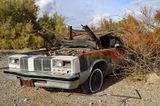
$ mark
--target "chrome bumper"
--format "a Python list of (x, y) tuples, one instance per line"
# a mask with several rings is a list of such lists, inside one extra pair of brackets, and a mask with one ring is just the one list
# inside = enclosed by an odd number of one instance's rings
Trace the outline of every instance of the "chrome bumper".
[(31, 80), (33, 81), (33, 85), (36, 87), (53, 88), (71, 89), (74, 89), (78, 87), (79, 86), (79, 82), (80, 76), (79, 74), (71, 75), (56, 75), (50, 72), (37, 72), (23, 71), (19, 70), (15, 71), (11, 70), (5, 70), (4, 73), (7, 78), (13, 80), (17, 81), (18, 80)]

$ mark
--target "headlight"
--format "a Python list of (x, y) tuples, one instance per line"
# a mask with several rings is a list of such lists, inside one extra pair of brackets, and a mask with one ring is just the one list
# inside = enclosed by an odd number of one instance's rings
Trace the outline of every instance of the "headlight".
[(53, 62), (53, 67), (52, 71), (53, 73), (62, 74), (67, 74), (71, 73), (71, 61), (59, 60), (55, 60), (51, 61)]
[(10, 58), (9, 61), (9, 67), (12, 68), (20, 68), (20, 64), (19, 66), (20, 63), (20, 60), (16, 58)]
[(10, 64), (19, 64), (19, 59), (14, 58), (10, 58), (9, 61)]
[(58, 67), (63, 67), (63, 61), (59, 60), (53, 60), (53, 66)]
[(56, 60), (53, 60), (53, 67), (60, 67), (71, 68), (71, 62), (69, 61)]

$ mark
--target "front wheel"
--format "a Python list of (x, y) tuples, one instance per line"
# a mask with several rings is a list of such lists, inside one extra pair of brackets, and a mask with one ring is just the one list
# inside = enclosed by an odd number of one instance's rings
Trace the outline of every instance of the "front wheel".
[(102, 70), (99, 68), (94, 68), (91, 74), (90, 75), (90, 76), (87, 81), (83, 84), (81, 86), (83, 92), (86, 93), (94, 93), (99, 91), (100, 90), (101, 90), (104, 80), (104, 78)]

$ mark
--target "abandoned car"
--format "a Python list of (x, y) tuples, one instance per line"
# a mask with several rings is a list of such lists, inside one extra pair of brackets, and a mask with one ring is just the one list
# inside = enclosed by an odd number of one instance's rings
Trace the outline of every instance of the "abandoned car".
[(52, 53), (50, 53), (50, 56), (42, 54), (40, 55), (33, 55), (19, 54), (13, 55), (9, 57), (9, 68), (4, 71), (5, 76), (10, 79), (17, 81), (23, 86), (39, 87), (46, 88), (53, 88), (70, 89), (74, 89), (80, 86), (84, 93), (94, 93), (101, 90), (102, 86), (104, 82), (104, 77), (112, 72), (116, 65), (120, 65), (123, 64), (123, 58), (128, 55), (129, 51), (124, 45), (120, 38), (114, 35), (114, 33), (106, 33), (108, 34), (98, 36), (94, 33), (91, 30), (88, 26), (83, 26), (84, 31), (87, 32), (86, 38), (79, 39), (78, 37), (72, 37), (72, 27), (70, 27), (69, 35), (68, 39), (63, 41), (58, 49), (52, 50)]

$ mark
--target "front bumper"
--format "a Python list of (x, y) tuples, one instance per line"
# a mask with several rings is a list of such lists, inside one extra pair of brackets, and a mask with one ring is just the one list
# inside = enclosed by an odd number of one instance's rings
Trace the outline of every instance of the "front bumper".
[(4, 73), (7, 78), (13, 80), (17, 81), (17, 79), (20, 83), (20, 80), (31, 80), (33, 81), (33, 85), (36, 87), (53, 88), (71, 89), (74, 89), (78, 87), (79, 86), (79, 82), (80, 76), (79, 74), (71, 75), (56, 75), (50, 72), (34, 72), (26, 71), (16, 70), (18, 71), (12, 70), (5, 70)]

